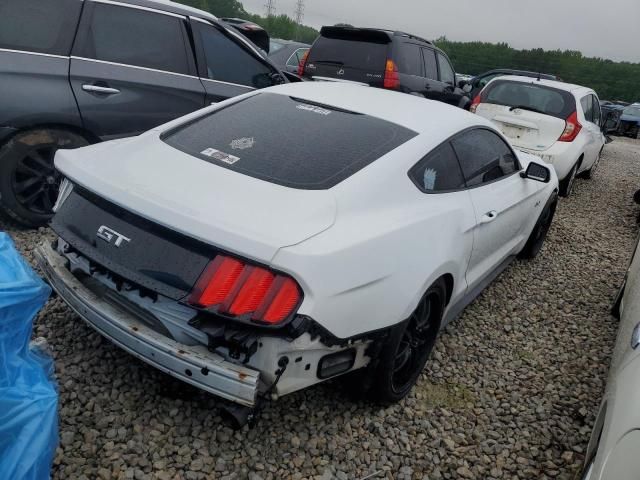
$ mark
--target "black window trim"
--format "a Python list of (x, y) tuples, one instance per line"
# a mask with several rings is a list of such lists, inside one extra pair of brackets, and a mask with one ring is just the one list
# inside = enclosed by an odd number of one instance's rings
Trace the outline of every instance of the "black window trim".
[[(84, 3), (71, 49), (71, 53), (68, 58), (71, 59), (80, 60), (136, 69), (197, 79), (199, 78), (196, 62), (196, 56), (191, 44), (188, 30), (189, 18), (183, 15), (151, 8), (109, 0), (86, 0)], [(181, 21), (181, 29), (183, 44), (187, 58), (187, 62), (189, 73), (182, 73), (129, 64), (96, 59), (73, 54), (82, 48), (82, 44), (87, 41), (88, 27), (93, 18), (95, 4), (102, 4), (128, 8), (136, 10), (141, 10), (173, 17)]]
[[(521, 172), (523, 168), (520, 162), (518, 155), (508, 142), (496, 131), (486, 126), (472, 126), (464, 129), (452, 135), (430, 150), (408, 170), (407, 175), (412, 182), (421, 192), (430, 195), (434, 195), (452, 193), (470, 190), (487, 186), (499, 181), (501, 181)], [(512, 173), (490, 181), (467, 187), (465, 175), (460, 162), (459, 155), (452, 142), (455, 138), (474, 130), (486, 130), (496, 135), (507, 147), (515, 158), (517, 169)], [(428, 156), (443, 145), (448, 142), (456, 157), (458, 167), (460, 170), (465, 186), (457, 189), (442, 190), (434, 191), (425, 189), (418, 182), (413, 173)]]

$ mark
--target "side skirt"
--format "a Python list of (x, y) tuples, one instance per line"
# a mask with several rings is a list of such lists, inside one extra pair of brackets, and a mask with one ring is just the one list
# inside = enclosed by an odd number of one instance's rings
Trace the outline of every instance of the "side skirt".
[(516, 254), (508, 257), (495, 269), (486, 276), (472, 289), (467, 292), (459, 301), (452, 305), (450, 305), (446, 312), (442, 322), (441, 328), (443, 328), (449, 323), (457, 318), (467, 306), (473, 302), (487, 286), (497, 278), (512, 262), (516, 258)]

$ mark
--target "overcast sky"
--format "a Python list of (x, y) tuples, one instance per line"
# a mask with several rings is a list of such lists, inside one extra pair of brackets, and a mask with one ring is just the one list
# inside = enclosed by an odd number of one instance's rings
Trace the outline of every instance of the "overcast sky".
[[(431, 39), (445, 35), (452, 40), (466, 41), (477, 40), (492, 42), (506, 42), (516, 48), (535, 48), (580, 50), (586, 55), (627, 61), (640, 62), (640, 0), (632, 0), (418, 0), (305, 0), (305, 14), (303, 23), (315, 27), (343, 22), (359, 26), (380, 27), (402, 30)], [(275, 0), (276, 14), (286, 14), (293, 18), (296, 0)], [(264, 14), (266, 0), (241, 0), (248, 12)]]

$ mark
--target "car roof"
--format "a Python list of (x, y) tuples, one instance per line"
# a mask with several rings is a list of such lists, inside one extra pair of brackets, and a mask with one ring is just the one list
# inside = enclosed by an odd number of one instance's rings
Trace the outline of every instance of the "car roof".
[(460, 131), (473, 126), (484, 126), (496, 130), (489, 121), (477, 115), (472, 114), (460, 108), (443, 103), (404, 93), (343, 82), (317, 82), (298, 82), (272, 87), (262, 90), (289, 96), (323, 105), (347, 110), (379, 118), (410, 129), (420, 134), (432, 137), (435, 141), (434, 146)]
[(168, 0), (117, 0), (118, 3), (133, 5), (160, 10), (181, 15), (189, 16), (211, 20), (217, 20), (217, 17), (208, 12), (192, 7)]
[(395, 37), (400, 37), (407, 38), (425, 43), (435, 47), (436, 48), (433, 42), (422, 37), (402, 31), (379, 28), (371, 27), (338, 26), (323, 26), (320, 31), (320, 36), (327, 32), (344, 30), (345, 31), (377, 32), (387, 34), (391, 40)]
[(285, 46), (294, 46), (309, 47), (310, 45), (306, 43), (292, 40), (288, 40), (277, 38), (271, 38), (271, 41), (281, 44)]
[(488, 85), (496, 81), (501, 81), (508, 80), (523, 83), (527, 83), (546, 86), (549, 87), (570, 92), (576, 95), (585, 92), (593, 92), (593, 90), (587, 87), (577, 85), (555, 80), (550, 80), (542, 78), (540, 79), (524, 76), (510, 75), (505, 75), (492, 80)]
[(548, 74), (540, 72), (536, 72), (530, 71), (502, 68), (500, 69), (494, 69), (475, 76), (478, 77), (482, 77), (497, 74), (514, 75), (532, 77), (536, 77), (540, 76), (542, 80), (546, 78), (550, 80), (557, 79), (555, 75)]

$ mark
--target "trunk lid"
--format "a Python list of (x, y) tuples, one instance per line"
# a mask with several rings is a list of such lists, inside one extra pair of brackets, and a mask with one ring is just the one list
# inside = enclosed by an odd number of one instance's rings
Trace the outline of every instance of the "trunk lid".
[(551, 147), (561, 136), (566, 126), (565, 120), (553, 116), (518, 108), (513, 108), (508, 106), (486, 103), (480, 103), (477, 108), (476, 113), (492, 121), (506, 137), (510, 139), (511, 143), (515, 146), (535, 151), (544, 151)]
[(313, 45), (309, 52), (305, 70), (305, 77), (331, 78), (362, 83), (377, 87), (383, 87), (385, 66), (391, 41), (387, 33), (374, 30), (337, 27), (324, 27), (320, 36)]
[[(55, 165), (67, 178), (101, 198), (166, 229), (215, 247), (267, 264), (280, 248), (296, 244), (329, 228), (334, 223), (336, 207), (333, 194), (326, 190), (301, 190), (285, 187), (260, 180), (208, 163), (167, 145), (158, 138), (158, 131), (152, 131), (138, 138), (104, 143), (78, 150), (63, 150), (56, 154)], [(106, 225), (131, 239), (131, 245), (136, 240), (125, 232)], [(96, 235), (92, 231), (83, 235)]]

